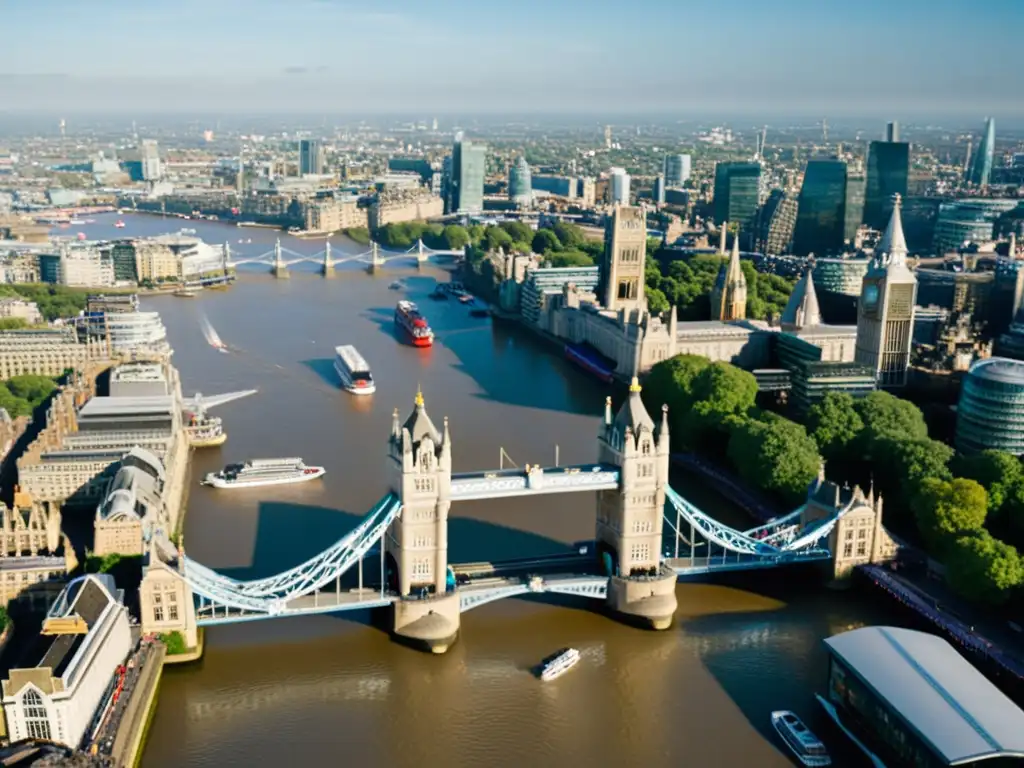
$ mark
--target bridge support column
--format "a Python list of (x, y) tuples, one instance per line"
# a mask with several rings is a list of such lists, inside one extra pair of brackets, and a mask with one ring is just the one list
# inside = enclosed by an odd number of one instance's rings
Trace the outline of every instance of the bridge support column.
[[(161, 560), (155, 545), (151, 543), (149, 551), (145, 558), (142, 580), (139, 589), (142, 634), (163, 634), (177, 632), (181, 634), (188, 649), (196, 649), (199, 644), (198, 631), (193, 592), (181, 573), (174, 567)], [(184, 554), (179, 548), (179, 563)]]
[(398, 640), (435, 653), (444, 653), (457, 640), (460, 624), (460, 601), (447, 562), (448, 539), (447, 524), (450, 505), (451, 467), (451, 439), (446, 418), (442, 432), (435, 427), (427, 414), (422, 393), (417, 393), (413, 412), (402, 424), (396, 408), (389, 442), (388, 463), (392, 489), (402, 500), (402, 511), (392, 524), (386, 538), (386, 555), (389, 587), (400, 595), (393, 608), (392, 635)]
[(371, 274), (377, 272), (384, 267), (385, 261), (379, 254), (379, 246), (375, 241), (371, 241), (371, 261), (368, 270)]
[(418, 247), (416, 259), (417, 259), (417, 263), (420, 267), (428, 261), (428, 257), (421, 237), (417, 242)]
[(331, 251), (331, 245), (328, 239), (325, 243), (324, 257), (323, 264), (321, 268), (321, 274), (325, 277), (332, 277), (335, 273), (335, 266)]
[(290, 277), (287, 266), (283, 259), (279, 238), (275, 243), (274, 256), (274, 261), (271, 270), (273, 275), (280, 279), (286, 279)]
[(599, 439), (600, 462), (620, 467), (620, 483), (618, 489), (601, 491), (598, 496), (596, 537), (604, 566), (609, 576), (607, 606), (611, 612), (630, 622), (657, 630), (664, 630), (671, 626), (676, 606), (676, 573), (661, 563), (663, 514), (669, 471), (669, 438), (667, 408), (663, 406), (661, 424), (656, 428), (641, 399), (639, 382), (634, 377), (628, 398), (613, 420), (610, 397), (606, 401), (604, 424)]

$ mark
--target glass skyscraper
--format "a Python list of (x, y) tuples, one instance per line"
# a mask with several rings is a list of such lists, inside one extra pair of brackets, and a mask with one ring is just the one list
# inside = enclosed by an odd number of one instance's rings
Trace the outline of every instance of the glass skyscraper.
[(967, 180), (976, 186), (982, 187), (989, 186), (994, 159), (994, 152), (995, 136), (994, 119), (987, 118), (984, 133), (972, 160)]
[(822, 256), (840, 251), (844, 240), (847, 176), (846, 162), (838, 160), (810, 160), (808, 164), (799, 196), (798, 209), (793, 244), (793, 254), (803, 256), (813, 253)]
[(884, 231), (887, 226), (893, 210), (893, 195), (897, 194), (906, 197), (909, 172), (909, 144), (904, 142), (874, 141), (869, 144), (863, 223), (878, 231)]
[(299, 152), (299, 175), (309, 174), (318, 175), (323, 173), (324, 169), (324, 154), (322, 145), (319, 140), (311, 139), (304, 139), (300, 141)]
[(678, 188), (683, 186), (686, 181), (690, 178), (691, 172), (691, 158), (689, 154), (668, 154), (664, 160), (664, 174), (666, 186), (670, 188)]
[(862, 172), (854, 171), (847, 168), (845, 204), (845, 219), (843, 235), (843, 240), (852, 244), (855, 239), (857, 232), (863, 221), (865, 198), (866, 178)]
[(531, 170), (524, 156), (519, 156), (509, 171), (508, 184), (509, 199), (519, 205), (528, 205), (532, 198), (532, 185)]
[(486, 144), (462, 139), (458, 139), (453, 146), (449, 210), (453, 213), (480, 213), (483, 209), (483, 198), (486, 167)]
[(974, 453), (989, 449), (1004, 451), (1018, 456), (1024, 454), (1024, 363), (1004, 358), (994, 357), (974, 362), (963, 381), (958, 408), (955, 443), (960, 452)]
[(759, 207), (760, 195), (761, 165), (757, 163), (733, 162), (719, 162), (716, 166), (713, 206), (715, 222), (720, 225), (726, 222), (734, 222), (746, 228), (752, 224)]

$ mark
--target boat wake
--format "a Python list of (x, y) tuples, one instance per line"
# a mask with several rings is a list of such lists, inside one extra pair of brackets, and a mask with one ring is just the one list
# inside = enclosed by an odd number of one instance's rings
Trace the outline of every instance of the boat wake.
[(204, 313), (201, 318), (201, 326), (204, 337), (207, 343), (212, 347), (225, 354), (231, 353), (228, 347), (219, 336)]

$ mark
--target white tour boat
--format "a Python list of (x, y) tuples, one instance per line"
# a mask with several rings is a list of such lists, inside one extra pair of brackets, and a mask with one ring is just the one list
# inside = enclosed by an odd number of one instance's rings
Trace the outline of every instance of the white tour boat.
[(252, 487), (303, 482), (320, 478), (326, 473), (323, 467), (305, 465), (301, 458), (281, 458), (279, 459), (256, 459), (247, 462), (227, 465), (222, 471), (208, 474), (202, 484), (219, 488)]
[(552, 680), (562, 675), (578, 663), (581, 657), (579, 650), (572, 648), (566, 648), (559, 651), (546, 659), (542, 662), (540, 676), (541, 680), (546, 681)]
[(803, 765), (813, 767), (830, 766), (832, 761), (824, 745), (804, 724), (797, 715), (790, 711), (774, 711), (771, 715), (771, 722), (786, 745)]
[(375, 393), (375, 384), (368, 364), (354, 346), (350, 345), (335, 347), (334, 368), (340, 379), (344, 389), (350, 393), (358, 395), (367, 395)]

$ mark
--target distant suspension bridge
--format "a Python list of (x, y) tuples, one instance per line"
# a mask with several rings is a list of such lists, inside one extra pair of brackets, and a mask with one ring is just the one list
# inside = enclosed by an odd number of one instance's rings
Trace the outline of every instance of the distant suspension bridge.
[(336, 257), (329, 241), (325, 242), (324, 249), (313, 254), (302, 254), (283, 247), (278, 238), (273, 249), (259, 255), (232, 259), (229, 245), (225, 245), (225, 269), (232, 268), (245, 264), (265, 264), (276, 277), (287, 277), (289, 268), (300, 263), (310, 263), (320, 266), (320, 274), (329, 275), (333, 274), (337, 266), (348, 263), (365, 264), (369, 271), (375, 271), (394, 261), (408, 261), (413, 258), (417, 264), (422, 264), (434, 258), (451, 260), (465, 258), (466, 248), (447, 250), (433, 249), (424, 245), (422, 239), (405, 251), (385, 251), (375, 241), (371, 241), (368, 250), (354, 254), (346, 254)]

